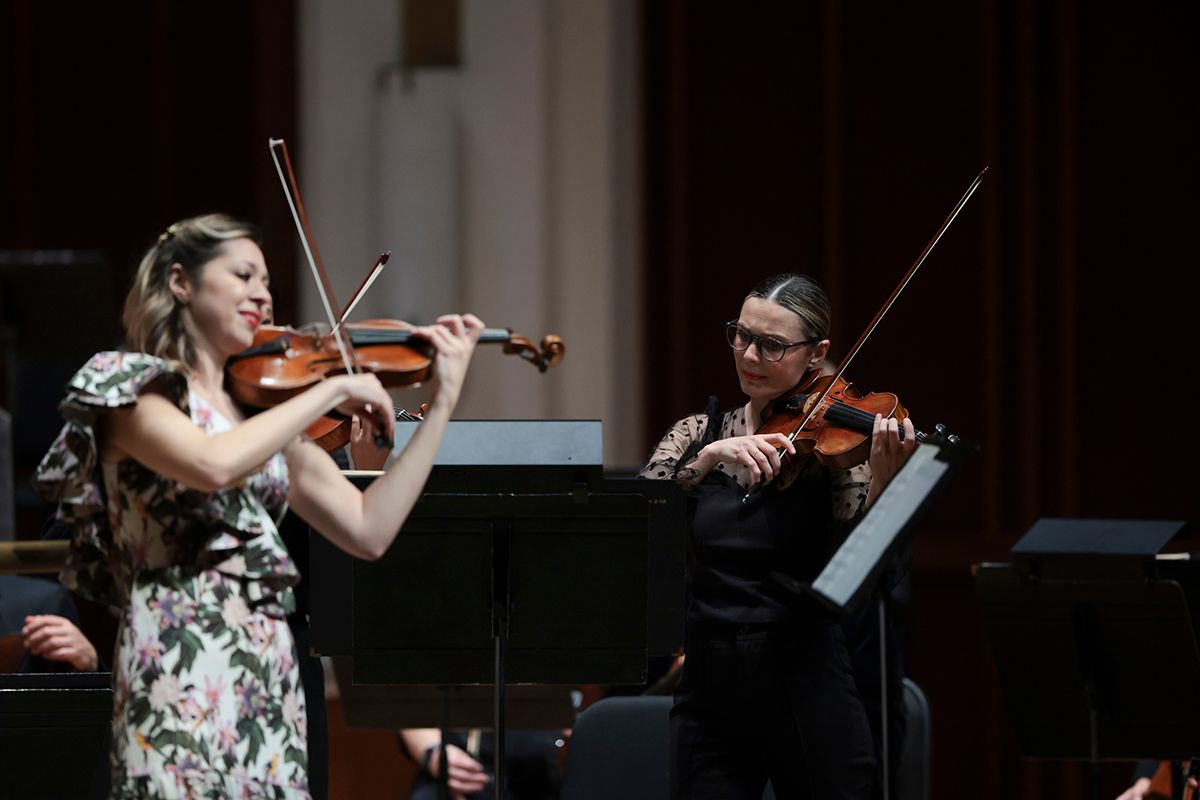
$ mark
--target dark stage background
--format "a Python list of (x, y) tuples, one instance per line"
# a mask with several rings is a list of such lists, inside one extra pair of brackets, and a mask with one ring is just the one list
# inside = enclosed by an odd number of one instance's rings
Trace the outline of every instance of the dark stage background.
[[(1196, 477), (1187, 408), (1179, 394), (1196, 362), (1193, 320), (1197, 166), (1196, 5), (975, 0), (971, 2), (847, 3), (832, 0), (745, 4), (651, 0), (643, 4), (646, 447), (672, 420), (699, 409), (712, 391), (731, 404), (740, 400), (721, 329), (756, 280), (781, 269), (811, 272), (833, 298), (835, 348), (851, 343), (979, 169), (991, 167), (986, 182), (855, 364), (849, 376), (868, 388), (896, 391), (923, 427), (939, 421), (983, 446), (983, 453), (924, 527), (918, 540), (911, 670), (934, 707), (935, 797), (1080, 797), (1084, 787), (1078, 766), (1020, 761), (975, 609), (969, 566), (983, 559), (1002, 559), (1013, 541), (1041, 516), (1197, 518)], [(10, 0), (0, 5), (0, 251), (86, 249), (106, 279), (85, 289), (68, 278), (37, 298), (16, 289), (20, 269), (0, 263), (0, 319), (37, 333), (49, 373), (78, 366), (62, 352), (108, 345), (136, 259), (169, 220), (219, 208), (259, 221), (267, 231), (279, 318), (293, 318), (297, 275), (287, 273), (294, 237), (263, 142), (284, 135), (296, 151), (295, 8), (285, 1), (87, 4)], [(64, 374), (44, 392), (0, 370), (0, 397), (18, 397), (17, 420), (36, 419), (27, 406), (52, 406)], [(19, 488), (56, 427), (53, 415), (18, 432), (16, 475)], [(1128, 771), (1114, 766), (1107, 775), (1114, 793)], [(42, 520), (30, 512), (20, 530), (33, 533)]]
[[(1152, 407), (1175, 405), (1173, 388), (1189, 382), (1196, 356), (1193, 322), (1197, 159), (1195, 5), (1017, 1), (733, 4), (671, 0), (645, 6), (646, 136), (647, 442), (716, 391), (729, 406), (742, 401), (720, 329), (758, 278), (782, 269), (810, 272), (828, 288), (834, 305), (834, 361), (851, 345), (978, 171), (990, 167), (984, 184), (847, 374), (866, 388), (895, 391), (923, 427), (939, 421), (983, 446), (982, 456), (953, 488), (917, 539), (911, 671), (932, 704), (936, 798), (1083, 797), (1083, 772), (1075, 765), (1020, 762), (978, 616), (969, 569), (978, 560), (1003, 560), (1009, 546), (1041, 516), (1197, 519), (1196, 469), (1182, 429), (1173, 435), (1150, 420)], [(1119, 765), (1106, 774), (1113, 797), (1130, 772)]]

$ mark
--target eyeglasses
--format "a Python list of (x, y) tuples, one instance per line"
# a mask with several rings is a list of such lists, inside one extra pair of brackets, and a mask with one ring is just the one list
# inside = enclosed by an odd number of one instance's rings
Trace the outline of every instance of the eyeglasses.
[(747, 350), (751, 344), (756, 344), (759, 354), (764, 360), (773, 362), (781, 360), (788, 351), (793, 348), (817, 343), (821, 339), (812, 339), (789, 343), (785, 342), (773, 337), (753, 334), (739, 324), (736, 319), (725, 324), (728, 344), (734, 349), (740, 351)]

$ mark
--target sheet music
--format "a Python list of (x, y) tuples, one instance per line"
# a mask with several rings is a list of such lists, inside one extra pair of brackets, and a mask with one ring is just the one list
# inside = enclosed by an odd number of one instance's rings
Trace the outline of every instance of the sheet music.
[(949, 463), (937, 458), (941, 448), (922, 442), (917, 449), (835, 554), (813, 584), (812, 589), (840, 608), (847, 605), (891, 544), (948, 470)]

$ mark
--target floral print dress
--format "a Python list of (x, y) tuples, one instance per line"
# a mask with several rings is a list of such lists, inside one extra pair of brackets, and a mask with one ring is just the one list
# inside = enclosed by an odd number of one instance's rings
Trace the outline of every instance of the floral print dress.
[(71, 380), (61, 409), (68, 422), (39, 467), (33, 482), (43, 495), (59, 504), (58, 517), (75, 528), (69, 559), (60, 579), (75, 591), (120, 609), (120, 625), (114, 660), (114, 694), (112, 798), (308, 798), (305, 701), (291, 635), (284, 616), (295, 607), (292, 586), (300, 579), (275, 525), (286, 507), (287, 469), (280, 453), (239, 484), (210, 493), (192, 490), (129, 459), (112, 464), (99, 461), (95, 429), (105, 413), (133, 406), (143, 391), (159, 391), (211, 436), (230, 429), (232, 424), (189, 388), (185, 377), (170, 363), (143, 354), (107, 352), (93, 357)]

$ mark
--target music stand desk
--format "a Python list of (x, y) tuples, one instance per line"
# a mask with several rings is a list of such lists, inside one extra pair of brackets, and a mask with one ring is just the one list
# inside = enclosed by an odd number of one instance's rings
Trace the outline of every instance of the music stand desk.
[[(354, 685), (421, 684), (443, 687), (487, 683), (495, 687), (496, 781), (502, 785), (507, 684), (644, 683), (647, 655), (679, 651), (682, 646), (685, 544), (683, 495), (678, 485), (660, 481), (604, 479), (601, 471), (600, 423), (583, 421), (451, 422), (424, 491), (388, 552), (375, 564), (354, 560), (316, 536), (311, 536), (312, 645), (320, 655), (351, 656)], [(397, 425), (397, 450), (412, 427)], [(354, 475), (360, 487), (374, 479), (373, 475)]]

